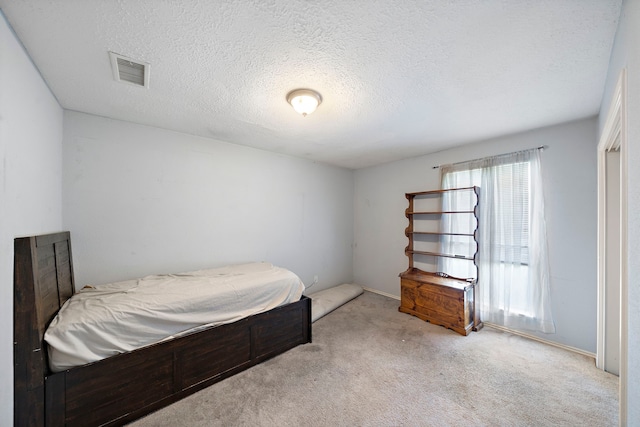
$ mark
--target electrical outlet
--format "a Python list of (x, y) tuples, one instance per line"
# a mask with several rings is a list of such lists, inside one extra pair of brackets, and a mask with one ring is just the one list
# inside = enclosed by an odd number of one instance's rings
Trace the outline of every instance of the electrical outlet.
[(318, 276), (316, 275), (314, 275), (313, 280), (313, 284), (317, 284), (318, 282)]

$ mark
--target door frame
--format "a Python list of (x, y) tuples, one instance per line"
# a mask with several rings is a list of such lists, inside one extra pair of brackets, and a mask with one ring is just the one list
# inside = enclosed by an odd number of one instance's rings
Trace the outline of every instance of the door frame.
[(627, 224), (627, 199), (628, 173), (627, 150), (627, 117), (626, 102), (627, 84), (626, 69), (622, 68), (615, 87), (607, 116), (598, 146), (598, 206), (597, 279), (598, 283), (597, 340), (597, 347), (596, 364), (598, 368), (604, 369), (605, 326), (604, 322), (606, 311), (605, 301), (606, 269), (606, 188), (607, 181), (606, 166), (606, 156), (608, 151), (618, 149), (620, 153), (620, 307), (619, 401), (620, 425), (626, 425), (627, 403), (628, 325), (628, 317), (627, 296), (628, 291)]

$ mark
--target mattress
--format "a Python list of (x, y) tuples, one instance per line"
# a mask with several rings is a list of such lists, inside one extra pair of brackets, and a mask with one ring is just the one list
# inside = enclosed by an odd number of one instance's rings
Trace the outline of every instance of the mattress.
[(46, 331), (44, 337), (48, 345), (50, 369), (55, 372), (97, 361), (121, 353), (133, 350), (207, 327), (229, 323), (299, 300), (305, 288), (301, 280), (291, 271), (266, 263), (250, 263), (219, 268), (164, 275), (152, 275), (140, 279), (86, 287), (79, 291), (65, 303)]

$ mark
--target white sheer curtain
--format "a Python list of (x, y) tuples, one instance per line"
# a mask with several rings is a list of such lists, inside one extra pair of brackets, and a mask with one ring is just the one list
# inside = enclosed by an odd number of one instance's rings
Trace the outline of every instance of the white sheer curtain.
[[(550, 306), (549, 275), (542, 181), (540, 171), (540, 154), (538, 148), (520, 152), (452, 165), (441, 166), (442, 189), (474, 186), (481, 186), (480, 195), (478, 264), (479, 306), (482, 320), (511, 328), (535, 330), (547, 333), (556, 333)], [(439, 270), (457, 277), (472, 277), (469, 265), (460, 260), (445, 258), (439, 262)], [(441, 251), (445, 253), (459, 253), (462, 245), (470, 243), (455, 236), (444, 236), (441, 242)], [(454, 215), (446, 215), (442, 222), (442, 231), (449, 232), (467, 226), (468, 220)], [(443, 209), (461, 210), (465, 201), (444, 192)]]

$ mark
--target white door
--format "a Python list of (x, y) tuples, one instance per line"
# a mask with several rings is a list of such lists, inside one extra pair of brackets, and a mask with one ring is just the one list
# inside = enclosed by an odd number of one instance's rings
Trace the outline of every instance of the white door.
[(620, 215), (620, 151), (607, 151), (606, 156), (606, 250), (605, 254), (606, 260), (605, 285), (604, 352), (604, 370), (613, 374), (619, 375), (620, 333), (620, 237), (621, 230)]
[(619, 403), (620, 425), (627, 425), (628, 399), (627, 373), (628, 369), (628, 308), (627, 304), (628, 286), (628, 241), (627, 237), (628, 225), (628, 196), (627, 115), (626, 99), (627, 87), (626, 69), (622, 69), (616, 84), (607, 116), (598, 146), (598, 279), (597, 346), (596, 365), (601, 369), (617, 373), (619, 377)]

